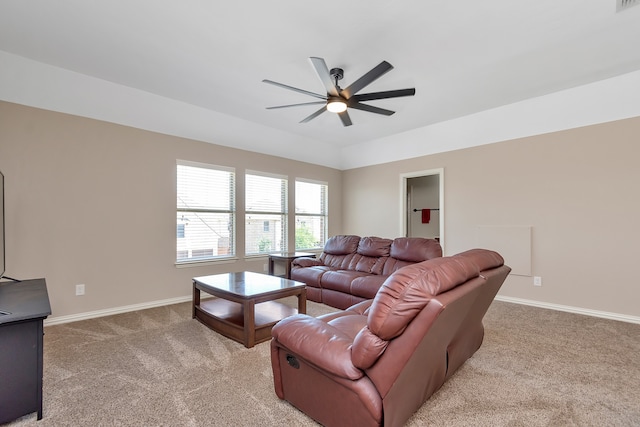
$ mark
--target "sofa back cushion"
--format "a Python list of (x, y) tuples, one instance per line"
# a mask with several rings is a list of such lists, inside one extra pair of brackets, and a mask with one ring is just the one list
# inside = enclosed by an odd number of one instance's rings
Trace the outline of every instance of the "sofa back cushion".
[(390, 256), (399, 260), (411, 262), (420, 262), (442, 256), (442, 249), (438, 241), (434, 239), (404, 237), (394, 239), (390, 247)]
[(360, 236), (350, 235), (337, 235), (328, 239), (320, 256), (320, 261), (326, 266), (337, 269), (348, 269), (355, 254), (360, 240)]
[[(352, 359), (354, 366), (364, 370), (371, 368), (382, 355), (395, 342), (394, 338), (404, 340), (405, 336), (400, 336), (416, 316), (421, 315), (421, 322), (438, 316), (443, 306), (436, 296), (446, 293), (456, 299), (462, 298), (474, 289), (473, 283), (484, 280), (482, 273), (489, 270), (493, 271), (504, 264), (503, 258), (495, 252), (481, 249), (474, 249), (451, 257), (439, 258), (411, 265), (398, 271), (386, 280), (369, 307), (364, 313), (368, 316), (366, 327), (359, 331), (352, 346)], [(447, 293), (459, 286), (467, 283), (471, 284), (465, 290), (469, 292)], [(490, 294), (480, 318), (475, 320), (481, 323), (481, 318), (500, 285)], [(474, 346), (470, 354), (463, 352), (461, 360), (466, 360), (478, 346)], [(387, 379), (389, 375), (388, 367), (384, 367), (382, 376)], [(444, 305), (444, 309), (457, 305), (451, 299), (449, 304)], [(398, 366), (398, 359), (392, 356), (391, 363)], [(407, 341), (400, 341), (402, 349), (406, 347)], [(448, 346), (448, 341), (442, 341), (441, 337), (436, 339)], [(472, 321), (467, 324), (476, 325)], [(493, 273), (486, 273), (489, 277)], [(504, 281), (504, 274), (500, 282)]]
[(390, 256), (383, 267), (382, 274), (387, 276), (404, 267), (409, 265), (442, 256), (442, 249), (438, 241), (434, 239), (414, 238), (403, 237), (394, 239), (390, 247)]
[(472, 262), (476, 264), (481, 272), (487, 270), (499, 267), (504, 264), (504, 260), (502, 256), (496, 252), (490, 250), (482, 249), (472, 249), (458, 254), (457, 253), (456, 257), (465, 258)]
[(354, 235), (337, 235), (328, 239), (319, 258), (322, 264), (331, 268), (349, 270), (387, 276), (401, 268), (422, 261), (442, 256), (442, 249), (438, 241), (434, 239), (416, 238), (397, 238), (393, 240), (379, 237), (361, 237)]
[(390, 239), (375, 237), (362, 237), (359, 242), (357, 249), (357, 253), (364, 256), (373, 257), (387, 257), (390, 255), (390, 251), (391, 245), (393, 241)]
[(389, 340), (401, 334), (411, 320), (428, 304), (432, 297), (452, 289), (468, 280), (479, 276), (480, 270), (473, 257), (465, 256), (454, 256), (437, 258), (408, 266), (397, 271), (388, 278), (377, 293), (370, 309), (368, 320), (368, 327), (372, 333), (384, 340)]
[(359, 236), (351, 235), (339, 235), (329, 238), (326, 243), (324, 247), (323, 252), (327, 254), (338, 255), (344, 255), (348, 254), (355, 253), (361, 240)]

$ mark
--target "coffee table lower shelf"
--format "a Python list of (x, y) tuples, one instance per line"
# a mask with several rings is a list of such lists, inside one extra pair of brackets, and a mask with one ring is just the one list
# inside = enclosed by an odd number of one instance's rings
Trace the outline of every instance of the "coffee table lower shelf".
[[(266, 341), (271, 339), (271, 328), (279, 321), (286, 317), (297, 314), (299, 310), (275, 301), (266, 301), (255, 305), (254, 320), (255, 328), (245, 328), (244, 321), (244, 312), (242, 304), (218, 298), (201, 300), (199, 305), (195, 307), (195, 318), (222, 335), (248, 346)], [(247, 335), (251, 333), (255, 334), (253, 340)]]

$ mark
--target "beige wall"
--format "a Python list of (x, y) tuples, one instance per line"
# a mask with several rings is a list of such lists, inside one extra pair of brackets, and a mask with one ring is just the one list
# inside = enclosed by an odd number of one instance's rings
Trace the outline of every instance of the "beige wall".
[(400, 234), (400, 174), (444, 167), (445, 253), (452, 254), (477, 246), (477, 226), (532, 226), (531, 259), (532, 275), (543, 277), (543, 287), (534, 287), (532, 277), (510, 276), (500, 292), (502, 296), (636, 317), (640, 316), (640, 282), (637, 275), (640, 207), (639, 185), (640, 181), (640, 118), (625, 120), (384, 164), (345, 171), (343, 177), (343, 224), (345, 233), (394, 237)]
[[(249, 270), (262, 272), (265, 259), (187, 268), (175, 268), (175, 181), (176, 159), (235, 167), (238, 180), (238, 204), (243, 204), (243, 174), (246, 169), (289, 175), (291, 187), (296, 176), (329, 182), (329, 235), (341, 232), (341, 171), (329, 168), (140, 130), (89, 119), (0, 102), (0, 169), (5, 174), (7, 275), (18, 278), (46, 277), (53, 311), (52, 318), (187, 296), (191, 294), (191, 277), (222, 272)], [(86, 296), (75, 297), (75, 284), (86, 284)], [(238, 238), (238, 253), (242, 254), (243, 239)]]
[[(244, 169), (286, 174), (292, 179), (298, 176), (330, 182), (330, 235), (345, 233), (394, 237), (401, 234), (400, 174), (444, 167), (445, 207), (445, 253), (451, 254), (477, 246), (477, 226), (532, 226), (532, 274), (543, 278), (543, 287), (533, 287), (531, 277), (511, 276), (501, 291), (502, 296), (640, 317), (640, 293), (636, 272), (640, 209), (637, 186), (640, 181), (639, 149), (640, 118), (632, 119), (341, 172), (334, 169), (173, 137), (83, 118), (0, 102), (0, 169), (6, 175), (7, 275), (22, 278), (46, 277), (55, 318), (190, 295), (191, 277), (227, 271), (262, 270), (264, 259), (181, 269), (175, 268), (175, 159), (234, 166), (240, 180)], [(73, 292), (77, 283), (86, 283), (86, 296), (76, 297)]]

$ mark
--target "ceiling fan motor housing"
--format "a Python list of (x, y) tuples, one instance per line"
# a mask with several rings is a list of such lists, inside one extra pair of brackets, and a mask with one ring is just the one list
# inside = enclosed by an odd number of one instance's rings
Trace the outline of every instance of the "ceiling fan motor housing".
[(337, 81), (342, 79), (344, 75), (344, 70), (340, 68), (333, 68), (330, 70), (330, 74), (333, 79)]

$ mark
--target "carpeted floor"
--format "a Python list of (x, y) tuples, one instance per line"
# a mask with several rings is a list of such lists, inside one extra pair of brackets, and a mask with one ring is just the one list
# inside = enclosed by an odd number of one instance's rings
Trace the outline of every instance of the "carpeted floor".
[[(8, 424), (12, 426), (312, 426), (318, 425), (287, 403), (279, 400), (273, 391), (268, 341), (249, 349), (217, 334), (191, 318), (190, 302), (174, 305), (45, 328), (44, 365), (44, 419), (38, 422), (34, 413)], [(486, 335), (482, 347), (407, 423), (411, 426), (640, 426), (640, 325), (607, 320), (495, 301), (485, 318)], [(315, 316), (335, 310), (309, 301), (308, 313)]]

